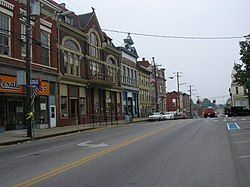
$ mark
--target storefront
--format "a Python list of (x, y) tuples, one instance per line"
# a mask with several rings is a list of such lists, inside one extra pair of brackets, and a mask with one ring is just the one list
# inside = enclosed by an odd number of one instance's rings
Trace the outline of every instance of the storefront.
[[(4, 75), (0, 75), (0, 127), (4, 127), (6, 131), (7, 130), (16, 130), (26, 128), (25, 121), (25, 106), (26, 96), (24, 87), (17, 84), (17, 77), (13, 76)], [(50, 93), (51, 87), (49, 82), (41, 81), (41, 89), (35, 94), (34, 101), (34, 120), (35, 124), (39, 126), (39, 128), (45, 128), (49, 127), (51, 123), (50, 113), (50, 101), (49, 103)]]
[(62, 126), (66, 126), (84, 124), (86, 121), (86, 92), (85, 87), (74, 85), (60, 84), (60, 125)]
[(6, 130), (8, 130), (21, 129), (25, 127), (24, 124), (24, 103), (25, 99), (24, 90), (23, 88), (17, 85), (17, 82), (16, 77), (10, 76), (0, 75), (0, 126)]
[(123, 93), (123, 103), (124, 115), (127, 115), (135, 117), (139, 117), (139, 110), (138, 93), (137, 91), (129, 90), (124, 90)]

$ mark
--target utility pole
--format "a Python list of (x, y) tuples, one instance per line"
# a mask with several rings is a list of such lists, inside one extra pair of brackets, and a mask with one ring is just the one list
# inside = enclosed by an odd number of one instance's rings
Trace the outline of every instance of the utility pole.
[[(31, 104), (32, 100), (31, 98), (32, 94), (32, 90), (30, 82), (31, 78), (31, 17), (30, 19), (31, 13), (31, 9), (30, 4), (31, 6), (30, 0), (27, 0), (26, 11), (27, 11), (26, 22), (26, 101), (25, 105), (26, 107), (25, 113), (26, 111), (26, 116), (25, 116), (27, 120), (27, 137), (33, 138), (32, 137), (32, 122), (33, 114), (31, 108)], [(27, 116), (30, 115), (29, 117)]]
[(179, 112), (180, 110), (180, 90), (179, 89), (180, 85), (179, 81), (180, 73), (183, 73), (181, 72), (175, 72), (176, 75), (177, 73), (177, 107)]
[(192, 86), (194, 85), (191, 85), (189, 86), (190, 90), (189, 88), (190, 96), (190, 106), (189, 104), (190, 110), (190, 119), (192, 119), (192, 98), (191, 100), (192, 94)]
[(158, 97), (157, 82), (157, 77), (156, 72), (157, 74), (156, 67), (155, 61), (153, 56), (152, 58), (154, 71), (154, 75), (155, 83), (154, 81), (155, 91), (155, 99), (156, 111), (157, 113), (159, 109), (158, 102)]

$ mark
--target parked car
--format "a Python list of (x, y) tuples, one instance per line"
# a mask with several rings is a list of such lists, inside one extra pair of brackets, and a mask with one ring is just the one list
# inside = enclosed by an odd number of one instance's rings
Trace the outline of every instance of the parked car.
[(231, 107), (226, 107), (224, 110), (225, 115), (228, 115), (229, 117), (234, 116), (246, 116), (250, 115), (250, 110), (248, 108), (241, 106), (235, 106)]
[(162, 115), (164, 120), (169, 120), (174, 119), (174, 113), (170, 112), (163, 112), (163, 114)]
[(163, 116), (161, 112), (154, 112), (153, 114), (148, 117), (148, 121), (156, 121), (163, 120)]
[(174, 119), (185, 119), (188, 117), (182, 112), (178, 112), (174, 113)]
[(206, 108), (203, 113), (203, 117), (205, 118), (210, 117), (217, 117), (217, 115), (215, 109), (211, 107), (207, 108)]

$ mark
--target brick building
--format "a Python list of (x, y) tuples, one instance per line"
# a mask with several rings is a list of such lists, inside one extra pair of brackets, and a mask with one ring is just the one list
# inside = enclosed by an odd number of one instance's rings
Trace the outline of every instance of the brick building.
[[(17, 84), (17, 74), (21, 72), (25, 74), (26, 68), (25, 57), (26, 59), (26, 28), (25, 24), (26, 6), (19, 1), (13, 0), (0, 0), (0, 18), (1, 22), (0, 27), (0, 37), (2, 38), (0, 41), (0, 118), (0, 125), (5, 127), (6, 130), (25, 128), (25, 119), (26, 91), (26, 87)], [(52, 15), (60, 10), (56, 5), (49, 1), (41, 1), (41, 17), (33, 17), (31, 23), (32, 27), (31, 31), (32, 39), (32, 44), (31, 55), (32, 59), (31, 64), (31, 78), (37, 78), (41, 79), (41, 88), (34, 100), (35, 120), (38, 123), (42, 126), (47, 127), (56, 125), (52, 119), (51, 116), (55, 117), (55, 108), (57, 89), (57, 78), (58, 74), (57, 57), (58, 59), (56, 42), (57, 36), (57, 28), (55, 20), (45, 15)]]

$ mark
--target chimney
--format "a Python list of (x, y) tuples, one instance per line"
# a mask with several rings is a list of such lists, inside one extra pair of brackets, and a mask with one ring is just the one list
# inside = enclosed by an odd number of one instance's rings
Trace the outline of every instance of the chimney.
[(145, 60), (144, 56), (142, 59), (143, 63)]

